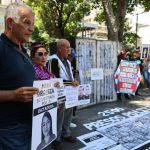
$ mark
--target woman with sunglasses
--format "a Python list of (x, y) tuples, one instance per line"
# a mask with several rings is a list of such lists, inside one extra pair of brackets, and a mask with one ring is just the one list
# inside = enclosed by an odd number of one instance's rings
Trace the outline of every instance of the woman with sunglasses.
[[(48, 52), (47, 54), (46, 47), (44, 45), (39, 42), (34, 42), (36, 43), (32, 43), (31, 48), (31, 57), (35, 71), (36, 76), (36, 80), (48, 80), (54, 78), (56, 77), (51, 73), (49, 72), (45, 66), (46, 60), (47, 62), (47, 58)], [(51, 149), (51, 145), (49, 145), (44, 148), (41, 150), (47, 150)], [(59, 88), (59, 82), (56, 82), (54, 85), (54, 86)], [(41, 149), (39, 147), (41, 147), (41, 143), (38, 147), (37, 149)], [(51, 126), (52, 128), (52, 125)], [(54, 137), (53, 138), (54, 140)], [(52, 143), (52, 140), (51, 141)]]
[(44, 45), (39, 42), (34, 42), (36, 43), (32, 43), (31, 46), (31, 58), (33, 62), (33, 64), (36, 74), (36, 79), (39, 80), (45, 80), (49, 79), (54, 78), (54, 75), (52, 73), (48, 72), (47, 68), (45, 66), (46, 60), (47, 62), (47, 58), (48, 52), (47, 54), (46, 47)]

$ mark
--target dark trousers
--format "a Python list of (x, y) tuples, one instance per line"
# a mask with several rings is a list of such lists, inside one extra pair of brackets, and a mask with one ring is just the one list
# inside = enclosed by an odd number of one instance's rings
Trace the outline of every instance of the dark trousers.
[(31, 125), (19, 123), (15, 123), (15, 124), (7, 126), (8, 127), (1, 127), (0, 130), (0, 150), (31, 150)]
[(64, 103), (59, 105), (59, 109), (57, 115), (57, 136), (56, 141), (60, 141), (60, 137), (62, 136), (66, 137), (70, 136), (71, 132), (70, 134), (70, 125), (72, 118), (73, 108), (71, 108), (65, 109), (65, 105)]

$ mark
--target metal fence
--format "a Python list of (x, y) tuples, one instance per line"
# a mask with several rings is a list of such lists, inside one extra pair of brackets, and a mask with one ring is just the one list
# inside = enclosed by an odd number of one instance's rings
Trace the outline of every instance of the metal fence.
[[(117, 65), (117, 53), (120, 47), (118, 42), (106, 41), (101, 41), (93, 39), (84, 39), (78, 38), (80, 39), (76, 39), (76, 51), (77, 55), (76, 68), (79, 70), (80, 84), (86, 84), (90, 83), (92, 88), (91, 101), (92, 102), (88, 105), (98, 104), (97, 103), (116, 101), (116, 92), (114, 82), (114, 73), (116, 69)], [(91, 80), (91, 68), (102, 68), (103, 70), (104, 75), (102, 80), (94, 80), (96, 81)], [(81, 107), (86, 107), (87, 105), (86, 105)]]

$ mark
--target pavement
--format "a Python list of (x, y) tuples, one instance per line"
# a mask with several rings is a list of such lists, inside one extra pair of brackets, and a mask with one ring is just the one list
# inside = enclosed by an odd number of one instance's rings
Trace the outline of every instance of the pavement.
[[(139, 94), (140, 92), (141, 96), (133, 97), (129, 97), (132, 99), (128, 100), (123, 99), (122, 101), (118, 101), (107, 103), (103, 103), (91, 106), (83, 109), (77, 110), (76, 116), (73, 120), (73, 123), (77, 124), (77, 127), (75, 128), (71, 128), (72, 136), (77, 137), (95, 131), (100, 128), (100, 129), (104, 127), (113, 124), (111, 123), (116, 123), (118, 121), (118, 117), (116, 120), (114, 118), (118, 115), (118, 116), (122, 116), (123, 113), (132, 120), (136, 114), (135, 110), (139, 110), (139, 108), (143, 108), (142, 109), (145, 107), (150, 106), (150, 90), (147, 88), (142, 88), (144, 89), (140, 89)], [(82, 148), (86, 146), (79, 140), (78, 139), (76, 143), (72, 143), (66, 142), (62, 140), (63, 146), (63, 150), (77, 150)], [(89, 148), (89, 150), (95, 150), (94, 148)], [(117, 148), (116, 150), (122, 150), (121, 148)], [(142, 148), (138, 150), (144, 150), (144, 148)], [(107, 148), (104, 148), (104, 150), (107, 150)], [(97, 150), (101, 150), (99, 149), (101, 148), (97, 149)], [(147, 150), (146, 147), (145, 150)], [(93, 126), (92, 124), (93, 122)]]

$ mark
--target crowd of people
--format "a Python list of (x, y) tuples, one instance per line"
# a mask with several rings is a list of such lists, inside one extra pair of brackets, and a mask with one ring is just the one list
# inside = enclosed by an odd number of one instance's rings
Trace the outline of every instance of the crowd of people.
[[(33, 42), (30, 49), (31, 53), (30, 57), (29, 57), (25, 48), (23, 47), (24, 43), (28, 42), (30, 36), (34, 30), (34, 18), (35, 16), (33, 11), (30, 7), (23, 3), (12, 3), (6, 8), (5, 21), (5, 31), (1, 34), (0, 39), (0, 106), (0, 150), (31, 150), (31, 139), (32, 117), (32, 103), (33, 95), (38, 93), (38, 89), (33, 87), (33, 80), (48, 80), (54, 78), (62, 78), (65, 85), (77, 86), (79, 85), (78, 81), (74, 79), (70, 61), (68, 60), (68, 56), (70, 49), (70, 44), (68, 40), (64, 39), (58, 40), (57, 45), (57, 53), (52, 59), (47, 62), (47, 68), (45, 65), (47, 58), (48, 53), (45, 46), (40, 42)], [(37, 149), (48, 150), (52, 148), (55, 150), (62, 150), (61, 138), (69, 142), (76, 142), (76, 138), (72, 137), (70, 130), (70, 126), (72, 119), (73, 112), (73, 108), (66, 109), (64, 102), (59, 104), (58, 103), (57, 124), (57, 137), (55, 141), (54, 139), (56, 135), (53, 134), (51, 121), (52, 121), (50, 114), (47, 112), (44, 113), (41, 125), (42, 135), (41, 143), (38, 145)], [(53, 141), (51, 145), (44, 147), (49, 141)], [(59, 87), (59, 83), (56, 82), (54, 86)], [(51, 133), (51, 137), (47, 136)]]

